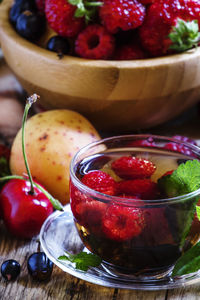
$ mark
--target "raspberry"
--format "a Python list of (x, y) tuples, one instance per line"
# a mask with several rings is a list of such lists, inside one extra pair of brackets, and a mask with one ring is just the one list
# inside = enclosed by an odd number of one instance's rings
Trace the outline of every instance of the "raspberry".
[(145, 227), (141, 235), (141, 240), (148, 246), (157, 246), (165, 244), (174, 244), (174, 242), (167, 219), (165, 215), (165, 209), (163, 208), (154, 207), (152, 208), (144, 209), (143, 212)]
[(156, 183), (153, 182), (149, 179), (137, 179), (133, 180), (129, 180), (123, 181), (117, 183), (117, 188), (118, 194), (122, 194), (131, 195), (138, 198), (146, 200), (157, 199), (159, 195), (159, 191)]
[[(191, 0), (160, 0), (150, 5), (147, 10), (147, 14), (144, 22), (140, 28), (139, 31), (141, 41), (145, 49), (150, 52), (154, 56), (158, 56), (173, 52), (169, 49), (175, 41), (172, 41), (169, 37), (174, 25), (175, 27), (178, 23), (178, 19), (182, 19), (186, 21), (190, 21), (196, 19), (200, 19), (198, 13), (200, 9), (200, 5), (199, 1)], [(184, 48), (184, 50), (190, 49), (191, 47), (195, 45), (194, 32), (190, 35), (189, 24), (188, 27), (185, 31), (181, 30), (179, 32), (179, 38), (177, 38), (177, 42), (181, 40), (183, 42), (177, 45), (181, 48), (174, 48), (177, 52), (183, 51), (181, 47), (186, 46), (189, 48)]]
[(156, 166), (151, 162), (150, 161), (145, 159), (128, 156), (123, 156), (113, 162), (112, 161), (111, 167), (119, 177), (127, 179), (134, 179), (150, 177), (155, 171), (156, 170)]
[(117, 49), (115, 54), (114, 57), (115, 60), (127, 60), (140, 59), (144, 59), (146, 57), (145, 53), (138, 45), (130, 44), (128, 45), (124, 45), (120, 47)]
[(100, 9), (100, 17), (104, 26), (106, 27), (109, 32), (114, 33), (115, 33), (120, 29), (124, 30), (124, 31), (137, 28), (138, 27), (143, 23), (145, 15), (145, 7), (140, 3), (136, 0), (105, 0), (103, 5)]
[[(172, 142), (168, 143), (164, 146), (165, 149), (169, 149), (168, 150), (177, 152), (182, 153), (189, 156), (195, 156), (195, 154), (186, 146), (181, 144), (177, 144)], [(179, 136), (177, 135), (172, 137), (180, 141), (189, 143), (193, 145), (197, 145), (197, 143), (193, 140), (189, 138), (184, 136)]]
[(118, 242), (129, 240), (139, 235), (141, 232), (144, 226), (144, 221), (142, 211), (138, 208), (127, 207), (114, 204), (113, 204), (108, 207), (108, 208), (102, 219), (102, 226), (103, 234), (104, 232), (106, 238), (114, 240)]
[(64, 37), (75, 37), (82, 29), (84, 25), (84, 19), (82, 18), (76, 18), (74, 15), (77, 8), (75, 5), (72, 5), (65, 0), (46, 0), (45, 3), (45, 11), (46, 17), (50, 27), (56, 32), (60, 35)]
[(35, 2), (39, 12), (42, 14), (46, 13), (45, 12), (45, 0), (35, 0)]
[(112, 177), (108, 174), (102, 171), (98, 170), (96, 171), (92, 171), (84, 175), (82, 179), (82, 183), (94, 190), (108, 195), (115, 195), (116, 189), (116, 183)]
[(85, 194), (80, 191), (70, 182), (70, 200), (71, 208), (74, 218), (81, 224), (82, 217), (81, 216), (81, 211), (79, 205), (79, 204), (89, 202), (93, 201), (91, 200), (93, 199), (89, 197)]
[(107, 59), (111, 57), (114, 51), (115, 47), (115, 40), (113, 36), (109, 33), (107, 31), (103, 26), (97, 25), (89, 25), (86, 29), (81, 32), (78, 36), (75, 43), (75, 52), (81, 57), (92, 59)]

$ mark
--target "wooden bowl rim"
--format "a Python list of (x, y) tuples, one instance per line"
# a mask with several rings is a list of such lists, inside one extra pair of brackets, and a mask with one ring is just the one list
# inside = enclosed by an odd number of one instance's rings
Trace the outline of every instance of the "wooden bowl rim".
[(32, 54), (37, 54), (41, 56), (45, 59), (51, 60), (57, 63), (59, 59), (63, 64), (75, 64), (95, 68), (105, 68), (115, 67), (121, 69), (138, 69), (167, 66), (188, 60), (198, 58), (200, 57), (200, 47), (193, 49), (189, 50), (184, 53), (169, 55), (161, 57), (151, 58), (136, 60), (123, 60), (119, 61), (115, 60), (101, 60), (87, 59), (66, 55), (61, 59), (57, 57), (56, 53), (52, 52), (33, 43), (20, 36), (15, 30), (9, 20), (9, 10), (12, 4), (13, 0), (4, 0), (0, 7), (0, 42), (1, 40), (1, 35), (6, 35), (10, 40), (14, 40), (17, 45), (25, 48), (30, 56)]

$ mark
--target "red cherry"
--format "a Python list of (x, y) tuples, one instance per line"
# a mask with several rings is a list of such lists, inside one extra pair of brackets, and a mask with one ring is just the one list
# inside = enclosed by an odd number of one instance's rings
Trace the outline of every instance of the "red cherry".
[(41, 227), (46, 218), (53, 212), (53, 207), (51, 203), (47, 197), (36, 187), (34, 187), (34, 194), (30, 194), (30, 189), (31, 185), (29, 181), (24, 180), (20, 179), (10, 179), (4, 186), (0, 193), (0, 201), (3, 218), (5, 224), (8, 230), (14, 235), (21, 238), (31, 238), (39, 233)]

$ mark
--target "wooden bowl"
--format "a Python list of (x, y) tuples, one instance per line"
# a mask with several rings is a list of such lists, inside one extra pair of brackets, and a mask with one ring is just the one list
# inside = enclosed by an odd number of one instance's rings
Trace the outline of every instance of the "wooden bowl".
[(56, 54), (26, 40), (18, 35), (9, 22), (8, 13), (12, 0), (4, 0), (0, 7), (0, 42), (6, 61), (26, 91), (30, 94), (35, 92), (41, 96), (41, 104), (47, 109), (62, 108), (67, 108), (78, 111), (87, 117), (99, 130), (114, 131), (127, 131), (151, 127), (164, 122), (178, 115), (187, 109), (200, 99), (200, 48), (180, 54), (151, 59), (124, 61), (113, 61), (91, 60), (69, 56), (59, 59)]

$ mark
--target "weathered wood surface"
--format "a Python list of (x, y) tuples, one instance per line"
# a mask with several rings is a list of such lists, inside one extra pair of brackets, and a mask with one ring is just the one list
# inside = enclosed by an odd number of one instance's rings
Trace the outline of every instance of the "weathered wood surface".
[[(20, 262), (22, 269), (21, 273), (17, 281), (8, 283), (0, 276), (0, 300), (52, 300), (56, 299), (60, 300), (64, 299), (75, 300), (157, 300), (195, 300), (200, 299), (200, 284), (184, 288), (166, 291), (161, 291), (163, 290), (153, 292), (145, 291), (138, 291), (106, 288), (91, 284), (65, 273), (56, 266), (54, 268), (51, 280), (45, 283), (41, 283), (35, 282), (29, 277), (26, 266), (28, 256), (38, 250), (38, 245), (37, 238), (27, 242), (18, 240), (9, 234), (2, 223), (0, 223), (0, 264), (7, 259), (15, 259)], [(170, 124), (152, 130), (151, 132), (169, 135), (176, 133), (177, 134), (184, 134), (197, 139), (200, 139), (200, 116), (196, 115), (196, 112), (192, 111), (191, 110), (189, 118), (188, 116)], [(8, 76), (7, 79), (8, 87), (5, 89), (5, 84), (1, 84), (10, 71), (6, 67), (4, 62), (1, 62), (0, 69), (0, 92), (2, 87), (2, 85), (7, 93), (9, 89), (14, 91), (12, 95), (14, 98), (19, 92), (19, 86), (12, 75)], [(6, 137), (10, 143), (15, 134), (15, 130), (5, 132), (5, 128), (0, 123), (0, 136)], [(1, 111), (1, 101), (0, 103), (0, 113)], [(5, 92), (1, 95), (5, 96)], [(9, 91), (9, 97), (11, 95)]]

